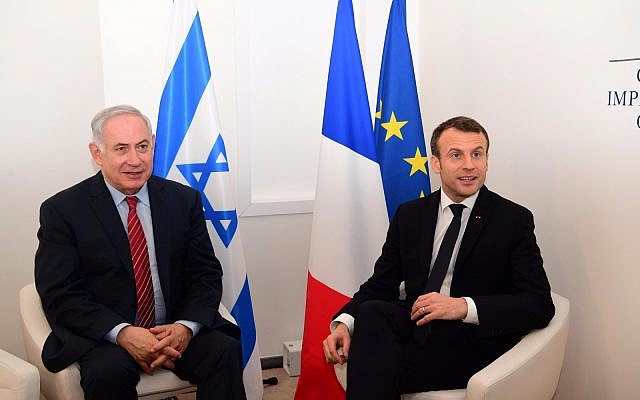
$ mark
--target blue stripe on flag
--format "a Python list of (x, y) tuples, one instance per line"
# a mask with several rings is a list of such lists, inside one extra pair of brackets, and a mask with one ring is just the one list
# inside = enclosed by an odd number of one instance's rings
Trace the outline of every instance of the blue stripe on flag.
[(253, 312), (248, 280), (245, 274), (245, 279), (244, 284), (236, 302), (232, 308), (231, 313), (241, 330), (241, 339), (243, 362), (243, 367), (246, 365), (254, 349), (256, 341), (256, 328), (253, 316)]
[(394, 0), (391, 6), (384, 45), (378, 92), (374, 130), (376, 139), (377, 153), (381, 171), (389, 220), (391, 220), (398, 206), (402, 203), (431, 193), (426, 150), (412, 59), (406, 23), (406, 0)]
[(322, 131), (323, 135), (343, 145), (373, 161), (377, 161), (375, 141), (372, 131), (371, 118), (359, 46), (354, 23), (353, 5), (351, 1), (339, 1), (337, 10), (327, 87)]
[(167, 176), (174, 161), (177, 153), (190, 125), (204, 91), (210, 79), (211, 75), (199, 14), (197, 13), (162, 93), (159, 112), (155, 147), (154, 166), (153, 174), (163, 177)]

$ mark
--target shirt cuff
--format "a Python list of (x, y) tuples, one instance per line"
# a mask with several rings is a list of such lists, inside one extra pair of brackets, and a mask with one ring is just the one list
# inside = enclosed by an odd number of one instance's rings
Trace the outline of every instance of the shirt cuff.
[(464, 297), (462, 298), (466, 300), (468, 310), (466, 316), (462, 321), (465, 323), (469, 323), (477, 325), (479, 325), (479, 320), (477, 310), (475, 303), (472, 298), (468, 297)]
[(111, 342), (112, 343), (117, 345), (117, 337), (121, 330), (127, 326), (131, 326), (130, 325), (129, 323), (120, 323), (113, 328), (103, 336), (103, 340), (104, 339)]
[(179, 320), (175, 323), (179, 323), (189, 328), (192, 332), (192, 336), (196, 336), (196, 335), (202, 327), (202, 324), (197, 322), (185, 320)]
[(330, 331), (333, 332), (337, 327), (339, 323), (344, 323), (347, 327), (350, 335), (353, 336), (354, 321), (355, 321), (354, 317), (346, 313), (342, 313), (330, 323)]

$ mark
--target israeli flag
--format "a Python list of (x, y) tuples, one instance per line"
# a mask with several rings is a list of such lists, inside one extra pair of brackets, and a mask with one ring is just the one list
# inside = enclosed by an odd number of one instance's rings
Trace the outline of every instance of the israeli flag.
[(263, 390), (258, 347), (250, 293), (242, 245), (238, 227), (238, 217), (232, 189), (230, 171), (224, 137), (219, 121), (216, 101), (208, 58), (198, 11), (192, 0), (175, 0), (173, 7), (172, 30), (170, 36), (168, 54), (169, 66), (160, 104), (155, 145), (154, 174), (189, 185), (201, 193), (205, 217), (214, 248), (224, 270), (223, 279), (224, 288), (222, 302), (228, 308), (240, 327), (244, 370), (244, 383), (248, 399), (253, 400), (261, 399)]

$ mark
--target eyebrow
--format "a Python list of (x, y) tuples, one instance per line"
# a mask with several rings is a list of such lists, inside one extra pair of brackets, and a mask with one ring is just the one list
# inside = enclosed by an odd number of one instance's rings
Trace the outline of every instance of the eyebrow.
[[(447, 153), (456, 152), (463, 152), (463, 150), (459, 148), (455, 147), (448, 149)], [(483, 147), (485, 146), (477, 146), (471, 150), (472, 152), (475, 151), (481, 150), (485, 151), (487, 150)]]
[[(114, 149), (115, 147), (124, 146), (129, 146), (129, 143), (125, 143), (121, 142), (113, 145)], [(135, 143), (135, 146), (146, 143), (150, 143), (149, 139), (143, 139), (143, 140), (137, 143)]]

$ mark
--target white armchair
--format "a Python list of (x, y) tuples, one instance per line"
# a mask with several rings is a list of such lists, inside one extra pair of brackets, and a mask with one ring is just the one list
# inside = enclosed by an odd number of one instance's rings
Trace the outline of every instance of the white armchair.
[(37, 400), (39, 397), (39, 376), (37, 368), (29, 363), (1, 349), (0, 350), (0, 398), (6, 400)]
[[(558, 383), (563, 362), (569, 327), (570, 303), (567, 299), (555, 293), (551, 293), (556, 310), (555, 315), (547, 327), (531, 332), (512, 348), (492, 363), (471, 377), (465, 389), (435, 391), (402, 395), (402, 400), (543, 400), (552, 399)], [(346, 363), (344, 366), (336, 365), (336, 374), (341, 385), (346, 389)]]
[[(80, 374), (77, 362), (57, 373), (52, 373), (45, 368), (41, 359), (41, 354), (44, 343), (51, 330), (44, 314), (38, 294), (33, 283), (20, 289), (19, 298), (19, 305), (26, 353), (28, 361), (36, 366), (41, 378), (40, 384), (42, 395), (49, 400), (83, 400), (84, 396), (80, 383)], [(174, 374), (169, 371), (161, 369), (155, 372), (152, 376), (142, 373), (137, 388), (139, 399), (151, 400), (158, 399), (165, 399), (183, 393), (195, 391), (196, 387), (189, 382), (181, 380)], [(224, 318), (235, 324), (235, 320), (221, 303), (219, 311)]]

